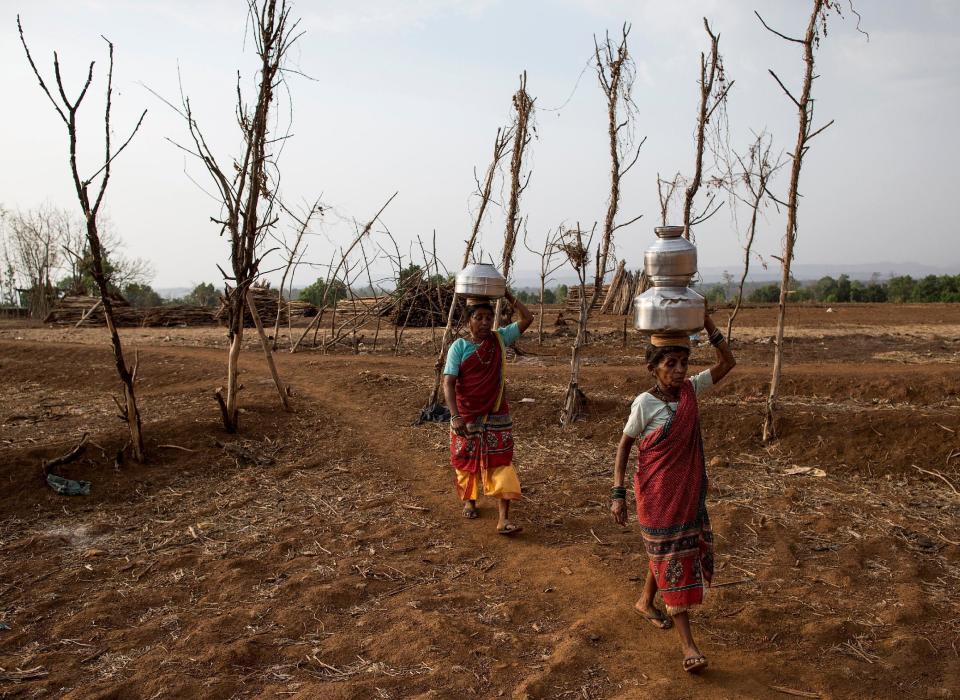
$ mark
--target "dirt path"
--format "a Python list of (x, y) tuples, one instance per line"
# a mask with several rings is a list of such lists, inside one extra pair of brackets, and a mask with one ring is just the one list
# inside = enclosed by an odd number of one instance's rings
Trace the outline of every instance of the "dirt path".
[[(959, 380), (950, 362), (866, 361), (855, 351), (836, 361), (793, 364), (789, 369), (785, 435), (776, 450), (763, 449), (755, 435), (765, 372), (748, 362), (702, 403), (713, 490), (708, 501), (718, 542), (718, 584), (694, 619), (695, 631), (712, 664), (709, 674), (693, 679), (682, 672), (674, 633), (657, 631), (631, 614), (646, 565), (637, 531), (617, 529), (606, 513), (611, 455), (630, 399), (642, 380), (626, 361), (587, 367), (591, 419), (566, 432), (556, 427), (554, 406), (565, 382), (563, 361), (524, 357), (509, 369), (525, 498), (515, 513), (526, 531), (514, 541), (495, 535), (492, 503), (477, 522), (461, 519), (446, 461), (446, 427), (409, 425), (430, 386), (429, 362), (421, 357), (280, 355), (281, 374), (295, 389), (296, 414), (281, 414), (260, 358), (246, 357), (240, 439), (222, 434), (209, 393), (221, 377), (222, 350), (179, 346), (143, 336), (143, 392), (150, 465), (113, 467), (123, 437), (107, 394), (116, 387), (101, 345), (0, 340), (0, 506), (0, 620), (10, 627), (0, 638), (0, 697), (128, 698), (203, 697), (398, 698), (402, 697), (663, 698), (790, 697), (775, 686), (824, 697), (953, 697), (960, 692), (960, 596), (960, 504), (941, 481), (910, 466), (939, 471), (956, 482)], [(100, 446), (64, 473), (95, 482), (92, 496), (65, 500), (31, 480), (40, 460), (73, 445), (82, 429)], [(938, 358), (951, 358), (952, 341), (924, 338), (899, 348), (922, 357), (934, 343), (948, 343)], [(793, 464), (823, 467), (824, 478), (785, 476)], [(8, 679), (19, 670), (39, 674), (19, 682)], [(762, 344), (742, 356), (760, 358)]]

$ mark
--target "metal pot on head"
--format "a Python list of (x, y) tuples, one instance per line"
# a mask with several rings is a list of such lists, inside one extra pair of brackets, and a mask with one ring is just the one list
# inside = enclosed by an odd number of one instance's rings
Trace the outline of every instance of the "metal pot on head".
[(654, 286), (687, 286), (690, 280), (697, 270), (697, 248), (682, 236), (684, 230), (684, 226), (665, 226), (654, 228), (658, 239), (644, 252), (644, 271)]
[(489, 300), (503, 297), (506, 289), (506, 280), (493, 264), (486, 263), (473, 263), (462, 270), (456, 275), (455, 290), (457, 296)]
[(635, 325), (637, 329), (653, 333), (671, 333), (675, 332), (694, 333), (702, 329), (704, 324), (704, 297), (686, 286), (675, 287), (655, 286), (634, 298)]

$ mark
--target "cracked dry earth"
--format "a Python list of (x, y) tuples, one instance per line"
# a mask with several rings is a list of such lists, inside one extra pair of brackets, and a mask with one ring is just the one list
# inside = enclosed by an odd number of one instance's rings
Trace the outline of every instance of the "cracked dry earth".
[[(568, 372), (568, 340), (551, 336), (541, 349), (532, 338), (507, 372), (516, 422), (517, 458), (526, 497), (515, 513), (525, 532), (513, 541), (494, 534), (495, 505), (484, 501), (478, 521), (460, 518), (447, 462), (445, 425), (411, 426), (432, 385), (430, 332), (409, 331), (399, 357), (383, 347), (376, 354), (278, 354), (281, 375), (293, 388), (294, 413), (282, 413), (257, 348), (243, 356), (242, 432), (236, 437), (222, 432), (211, 396), (226, 363), (221, 331), (214, 329), (131, 329), (123, 335), (141, 352), (141, 399), (149, 463), (114, 465), (125, 436), (109, 394), (118, 390), (104, 331), (0, 325), (0, 697), (115, 698), (782, 698), (960, 697), (960, 493), (960, 308), (940, 306), (797, 310), (788, 343), (781, 439), (772, 448), (761, 445), (758, 434), (770, 358), (771, 309), (747, 309), (736, 350), (740, 365), (701, 405), (712, 489), (708, 503), (717, 539), (718, 585), (693, 617), (694, 631), (712, 666), (699, 678), (683, 673), (675, 633), (658, 631), (631, 613), (646, 567), (636, 526), (619, 529), (606, 513), (613, 454), (631, 399), (646, 386), (636, 337), (622, 345), (618, 319), (599, 319), (583, 376), (590, 414), (569, 431), (555, 422)], [(91, 447), (61, 473), (94, 482), (89, 497), (58, 497), (39, 481), (39, 464), (73, 447), (86, 431)], [(692, 364), (705, 367), (710, 355), (699, 348)]]

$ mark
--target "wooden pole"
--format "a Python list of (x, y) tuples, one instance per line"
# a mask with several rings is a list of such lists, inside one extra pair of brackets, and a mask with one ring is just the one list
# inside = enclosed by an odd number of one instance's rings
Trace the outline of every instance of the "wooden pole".
[(102, 298), (100, 298), (90, 309), (85, 312), (77, 323), (76, 322), (75, 328), (80, 328), (84, 321), (100, 307), (102, 303)]
[(246, 294), (246, 302), (252, 317), (259, 336), (266, 360), (279, 395), (283, 409), (287, 412), (291, 410), (288, 399), (287, 390), (280, 379), (273, 356), (271, 346), (266, 334), (252, 295), (252, 290), (248, 288)]

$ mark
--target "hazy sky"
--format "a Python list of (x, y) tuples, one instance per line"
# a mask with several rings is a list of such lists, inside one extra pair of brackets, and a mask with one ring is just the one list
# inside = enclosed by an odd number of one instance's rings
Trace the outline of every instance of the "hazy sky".
[[(605, 104), (591, 67), (592, 35), (633, 23), (629, 44), (636, 63), (637, 134), (648, 138), (636, 166), (624, 181), (620, 221), (643, 213), (641, 221), (616, 233), (617, 252), (636, 268), (658, 222), (655, 173), (692, 172), (699, 52), (707, 47), (702, 16), (719, 32), (728, 75), (737, 81), (730, 94), (729, 119), (732, 146), (743, 149), (754, 130), (769, 129), (779, 150), (789, 150), (796, 138), (796, 110), (766, 71), (772, 67), (797, 94), (802, 74), (801, 48), (763, 31), (752, 10), (786, 34), (802, 35), (811, 3), (798, 0), (762, 1), (552, 0), (302, 0), (294, 5), (305, 31), (292, 56), (294, 65), (313, 79), (291, 76), (292, 134), (281, 157), (284, 201), (295, 203), (321, 195), (334, 208), (311, 240), (307, 259), (321, 264), (353, 234), (352, 218), (366, 220), (396, 190), (399, 194), (382, 218), (406, 252), (418, 234), (429, 238), (436, 229), (438, 252), (449, 267), (457, 266), (475, 209), (473, 170), (486, 168), (495, 130), (510, 119), (510, 98), (524, 69), (537, 107), (537, 138), (531, 145), (532, 180), (521, 204), (534, 243), (557, 224), (603, 220), (609, 184)], [(241, 0), (0, 0), (0, 90), (5, 97), (0, 116), (0, 204), (28, 208), (46, 202), (77, 209), (67, 166), (65, 131), (28, 69), (16, 32), (15, 15), (20, 12), (33, 53), (49, 76), (53, 49), (58, 49), (69, 86), (78, 89), (88, 61), (95, 58), (100, 79), (107, 65), (102, 33), (115, 43), (115, 131), (123, 137), (144, 107), (149, 109), (143, 129), (117, 163), (105, 205), (130, 254), (152, 260), (157, 288), (220, 280), (215, 263), (226, 266), (227, 246), (209, 217), (218, 213), (216, 204), (189, 177), (206, 186), (205, 172), (168, 141), (187, 139), (183, 120), (140, 84), (177, 101), (179, 70), (200, 122), (223, 160), (238, 149), (234, 91), (237, 70), (253, 85), (249, 45), (244, 46), (245, 10)], [(816, 120), (837, 122), (814, 141), (803, 166), (797, 263), (840, 264), (914, 262), (953, 268), (960, 266), (955, 196), (960, 148), (960, 3), (952, 0), (859, 0), (856, 5), (870, 40), (855, 30), (856, 17), (833, 18), (817, 56)], [(701, 265), (740, 269), (740, 240), (727, 210), (697, 229)], [(99, 168), (103, 82), (99, 80), (81, 117), (84, 172)], [(758, 234), (757, 249), (765, 256), (778, 253), (784, 225), (773, 210)], [(505, 214), (496, 208), (483, 226), (483, 249), (499, 257)], [(517, 269), (533, 270), (535, 260), (524, 254)], [(297, 283), (309, 282), (318, 272), (304, 269)], [(283, 96), (280, 124), (291, 119)], [(773, 188), (786, 190), (786, 173)]]

